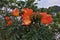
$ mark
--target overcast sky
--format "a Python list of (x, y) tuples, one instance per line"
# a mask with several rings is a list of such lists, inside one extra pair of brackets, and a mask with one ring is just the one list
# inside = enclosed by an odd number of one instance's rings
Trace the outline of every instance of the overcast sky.
[[(35, 1), (38, 2), (37, 6), (41, 8), (44, 8), (42, 7), (47, 8), (50, 6), (52, 6), (56, 5), (60, 6), (60, 0), (43, 0), (37, 1), (37, 0)], [(23, 1), (24, 1), (25, 0), (23, 0)]]
[(42, 8), (42, 7), (47, 8), (50, 6), (52, 6), (56, 5), (60, 6), (60, 0), (43, 0), (39, 1), (36, 2), (38, 2), (38, 6)]

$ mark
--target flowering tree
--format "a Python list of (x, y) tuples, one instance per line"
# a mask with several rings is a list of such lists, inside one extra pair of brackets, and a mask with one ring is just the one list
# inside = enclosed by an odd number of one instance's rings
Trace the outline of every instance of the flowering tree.
[[(48, 12), (39, 12), (37, 7), (36, 4), (38, 4), (33, 2), (36, 0), (28, 0), (24, 1), (10, 0), (1, 0), (0, 2), (4, 2), (1, 4), (0, 5), (1, 5), (1, 9), (0, 20), (0, 27), (1, 37), (2, 39), (0, 40), (54, 40), (54, 32), (56, 32), (58, 27), (55, 22), (53, 16), (49, 14), (46, 13)], [(2, 6), (2, 4), (3, 4), (3, 5)]]

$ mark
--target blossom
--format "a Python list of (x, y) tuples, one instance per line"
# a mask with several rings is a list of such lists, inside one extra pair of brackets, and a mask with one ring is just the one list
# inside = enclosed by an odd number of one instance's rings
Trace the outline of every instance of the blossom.
[(25, 12), (22, 14), (26, 15), (31, 16), (31, 15), (33, 12), (33, 10), (28, 8), (24, 8), (23, 7), (22, 12)]
[(15, 16), (19, 16), (19, 12), (18, 8), (14, 8), (16, 9), (12, 10), (12, 15)]
[(43, 17), (44, 17), (48, 14), (46, 12), (42, 12), (39, 14)]
[(6, 21), (7, 19), (7, 21), (10, 20), (10, 17), (6, 16), (4, 17)]
[(49, 14), (45, 13), (41, 13), (41, 17), (42, 15), (41, 19), (41, 23), (49, 25), (53, 20), (52, 16)]
[(22, 25), (29, 25), (31, 22), (31, 18), (29, 16), (25, 16), (23, 17), (22, 18)]
[(12, 23), (12, 21), (10, 17), (8, 16), (6, 16), (4, 17), (7, 23), (6, 22), (6, 26), (10, 26)]
[(30, 25), (31, 21), (30, 19), (27, 19), (23, 21), (22, 25)]
[(32, 9), (24, 8), (22, 10), (23, 14), (22, 15), (22, 25), (29, 25), (31, 22), (31, 18), (30, 18), (33, 12), (33, 10)]
[(7, 21), (7, 22), (6, 26), (10, 26), (12, 24), (12, 20), (11, 20)]

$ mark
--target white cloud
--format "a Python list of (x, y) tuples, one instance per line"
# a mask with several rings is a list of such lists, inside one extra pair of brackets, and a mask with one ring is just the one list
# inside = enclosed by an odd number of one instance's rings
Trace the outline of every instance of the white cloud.
[(42, 0), (38, 2), (38, 6), (40, 7), (44, 7), (47, 8), (45, 7), (49, 8), (47, 7), (52, 6), (56, 5), (60, 6), (60, 0)]

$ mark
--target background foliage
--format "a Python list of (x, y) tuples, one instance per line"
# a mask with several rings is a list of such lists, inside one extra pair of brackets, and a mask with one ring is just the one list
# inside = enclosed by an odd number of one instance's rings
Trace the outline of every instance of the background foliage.
[[(60, 9), (60, 7), (56, 6), (50, 7), (48, 9), (46, 8), (39, 8), (35, 5), (38, 3), (33, 3), (36, 1), (34, 0), (27, 0), (23, 1), (11, 0), (0, 0), (0, 32), (1, 36), (0, 34), (0, 40), (54, 40), (54, 36), (55, 34), (54, 33), (59, 31), (60, 26), (59, 28), (60, 20), (59, 22), (60, 18), (60, 12), (58, 11), (60, 11), (59, 7)], [(51, 24), (50, 25), (50, 26), (43, 25), (38, 22), (34, 24), (32, 23), (31, 25), (27, 26), (22, 26), (21, 23), (21, 18), (19, 22), (17, 19), (17, 17), (11, 16), (10, 11), (10, 9), (18, 8), (20, 12), (22, 8), (24, 8), (24, 7), (33, 9), (33, 11), (38, 12), (36, 11), (42, 12), (46, 12), (52, 15), (53, 15), (54, 22)], [(4, 16), (7, 15), (13, 20), (13, 24), (10, 26), (6, 26), (6, 21), (4, 20)], [(22, 13), (22, 12), (19, 13), (23, 14)], [(21, 17), (20, 15), (19, 19)], [(4, 8), (5, 6), (5, 10)], [(55, 14), (56, 14), (56, 15), (55, 16)]]

